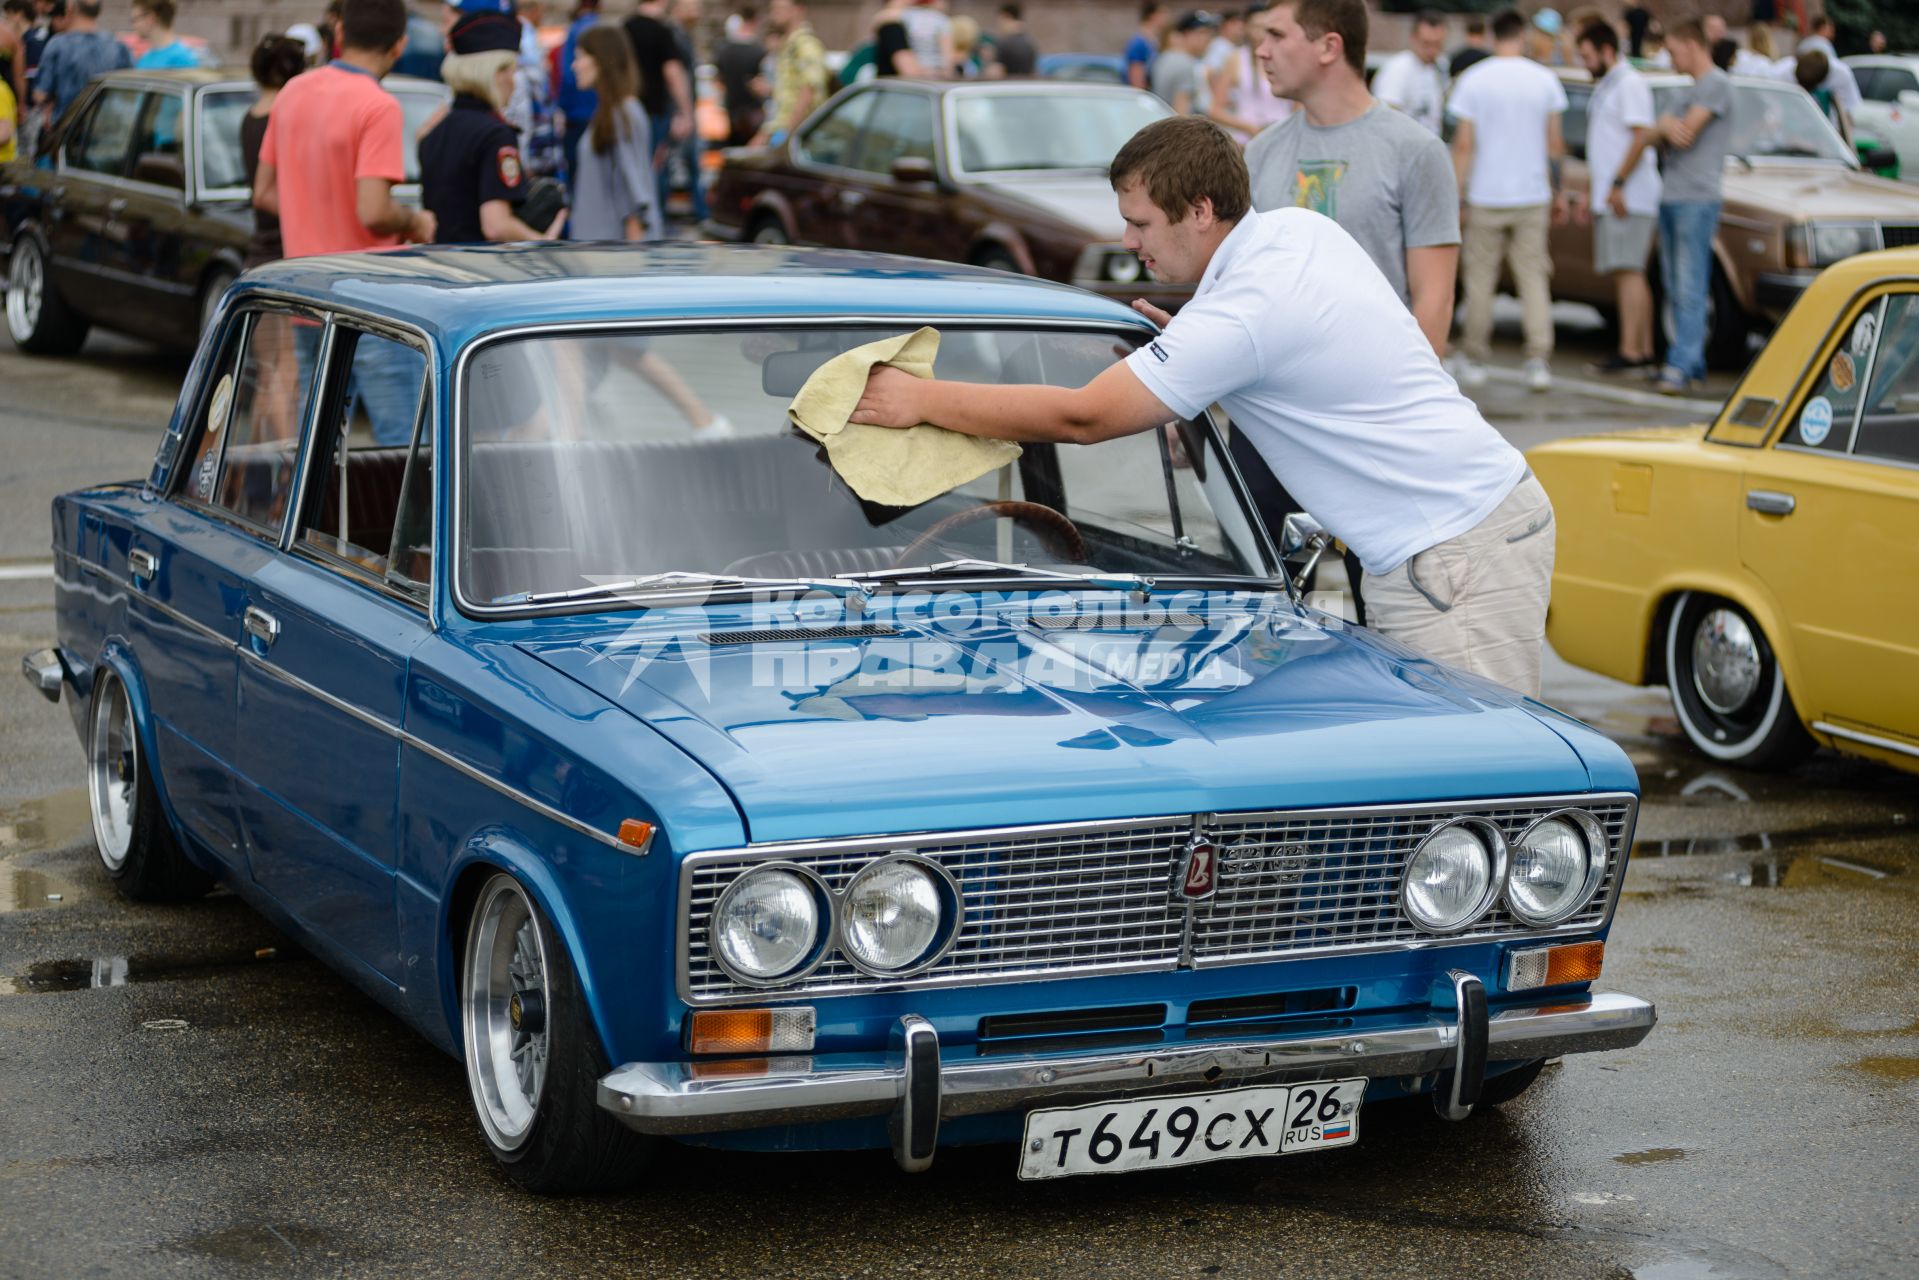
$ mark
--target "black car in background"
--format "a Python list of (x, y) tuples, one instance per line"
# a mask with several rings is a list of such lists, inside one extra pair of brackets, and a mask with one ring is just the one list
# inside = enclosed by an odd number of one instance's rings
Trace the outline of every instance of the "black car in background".
[[(44, 139), (37, 158), (23, 157), (0, 166), (0, 250), (7, 258), (6, 322), (13, 341), (29, 353), (62, 354), (77, 350), (92, 325), (189, 348), (196, 343), (206, 316), (240, 271), (252, 225), (249, 189), (240, 153), (240, 122), (259, 91), (247, 74), (231, 69), (114, 72), (94, 80)], [(441, 83), (391, 76), (384, 82), (406, 111), (407, 181), (395, 196), (418, 202), (415, 131), (450, 95)]]

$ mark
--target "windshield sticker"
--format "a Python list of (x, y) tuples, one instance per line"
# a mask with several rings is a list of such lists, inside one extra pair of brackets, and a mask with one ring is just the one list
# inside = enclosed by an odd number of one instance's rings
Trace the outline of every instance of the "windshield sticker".
[(1875, 339), (1878, 322), (1876, 313), (1870, 311), (1860, 317), (1854, 328), (1850, 340), (1850, 348), (1853, 356), (1863, 359), (1871, 350)]
[(1842, 352), (1835, 355), (1829, 366), (1829, 374), (1834, 390), (1838, 393), (1848, 393), (1855, 385), (1855, 368), (1852, 357)]
[(234, 380), (232, 374), (222, 376), (211, 398), (207, 415), (206, 430), (209, 435), (218, 434), (226, 423), (232, 400)]
[(1799, 422), (1799, 427), (1802, 440), (1806, 445), (1819, 446), (1826, 440), (1830, 432), (1833, 419), (1832, 405), (1825, 396), (1815, 396), (1807, 403), (1802, 412)]

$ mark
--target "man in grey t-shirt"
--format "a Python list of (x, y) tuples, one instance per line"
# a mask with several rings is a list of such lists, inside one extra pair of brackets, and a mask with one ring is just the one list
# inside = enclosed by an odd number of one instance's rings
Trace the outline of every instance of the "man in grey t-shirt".
[(1200, 109), (1199, 89), (1203, 55), (1216, 30), (1217, 22), (1210, 14), (1194, 10), (1179, 18), (1166, 47), (1153, 62), (1150, 72), (1151, 89), (1180, 114), (1192, 114)]
[(1657, 378), (1660, 391), (1682, 395), (1706, 377), (1707, 307), (1711, 289), (1712, 245), (1719, 219), (1724, 164), (1730, 148), (1733, 91), (1730, 78), (1713, 64), (1702, 24), (1688, 20), (1668, 32), (1667, 43), (1675, 71), (1694, 77), (1694, 84), (1675, 97), (1671, 112), (1660, 117), (1655, 125), (1662, 145), (1663, 188), (1659, 213), (1660, 260), (1665, 294), (1672, 304), (1673, 324), (1665, 363)]
[(1359, 242), (1413, 312), (1435, 351), (1443, 355), (1452, 317), (1460, 235), (1458, 186), (1450, 156), (1443, 142), (1408, 116), (1374, 100), (1363, 80), (1367, 14), (1362, 0), (1313, 1), (1306, 16), (1326, 18), (1327, 31), (1309, 31), (1299, 24), (1300, 0), (1279, 0), (1269, 14), (1268, 31), (1255, 53), (1276, 95), (1298, 101), (1303, 109), (1257, 135), (1246, 147), (1255, 210), (1305, 206), (1332, 218)]

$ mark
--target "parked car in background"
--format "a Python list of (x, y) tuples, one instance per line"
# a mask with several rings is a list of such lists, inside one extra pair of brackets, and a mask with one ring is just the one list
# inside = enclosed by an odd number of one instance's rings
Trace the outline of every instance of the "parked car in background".
[(1555, 650), (1569, 661), (1628, 683), (1669, 686), (1679, 723), (1696, 749), (1715, 759), (1751, 767), (1780, 767), (1796, 761), (1817, 743), (1919, 772), (1919, 466), (1919, 249), (1855, 255), (1826, 270), (1809, 286), (1708, 427), (1630, 431), (1554, 442), (1529, 452), (1532, 467), (1552, 497), (1560, 531), (1548, 631)]
[(1114, 154), (1143, 126), (1171, 113), (1157, 96), (1128, 87), (1049, 82), (1041, 80), (947, 83), (890, 80), (854, 86), (829, 100), (778, 147), (728, 151), (709, 199), (713, 216), (704, 229), (716, 239), (847, 247), (970, 263), (1071, 283), (1127, 299), (1142, 296), (1172, 306), (1190, 297), (1190, 287), (1157, 285), (1122, 243), (1123, 225), (1106, 173)]
[(1844, 59), (1855, 75), (1863, 100), (1855, 115), (1855, 124), (1886, 141), (1897, 153), (1902, 176), (1919, 182), (1919, 54), (1853, 55)]
[[(1762, 78), (1734, 77), (1732, 153), (1726, 163), (1720, 228), (1714, 244), (1708, 358), (1715, 367), (1738, 369), (1750, 358), (1748, 336), (1776, 324), (1823, 267), (1858, 252), (1919, 243), (1919, 189), (1862, 172), (1858, 158), (1797, 85)], [(1593, 270), (1591, 220), (1576, 218), (1551, 230), (1554, 295), (1610, 311), (1615, 303), (1612, 281)], [(1560, 70), (1570, 104), (1563, 120), (1569, 154), (1564, 184), (1577, 201), (1588, 199), (1589, 176), (1585, 167), (1586, 114), (1593, 88), (1584, 70)], [(1678, 75), (1648, 72), (1647, 76), (1661, 110), (1688, 81)], [(1670, 333), (1668, 309), (1661, 307), (1662, 331)]]
[[(936, 329), (938, 377), (1077, 387), (1158, 332), (1123, 304), (1002, 272), (842, 251), (678, 244), (404, 249), (293, 260), (253, 270), (219, 306), (148, 477), (69, 492), (53, 504), (57, 648), (26, 656), (27, 678), (72, 710), (103, 871), (129, 896), (190, 900), (218, 879), (464, 1065), (480, 1133), (511, 1180), (547, 1192), (685, 1176), (666, 1140), (757, 1150), (888, 1148), (911, 1171), (951, 1144), (1005, 1143), (1008, 1172), (1035, 1179), (1334, 1149), (1357, 1142), (1367, 1101), (1428, 1096), (1450, 1120), (1520, 1095), (1552, 1056), (1632, 1047), (1654, 1026), (1650, 1002), (1593, 989), (1632, 847), (1638, 778), (1617, 744), (1530, 700), (1307, 607), (1286, 575), (1210, 418), (1146, 433), (1087, 446), (1027, 444), (901, 505), (863, 501), (787, 410), (823, 363), (880, 339)], [(405, 416), (385, 445), (363, 383)]]
[[(58, 354), (78, 350), (91, 325), (175, 345), (193, 346), (219, 298), (240, 273), (252, 227), (251, 195), (241, 158), (239, 128), (259, 89), (245, 73), (232, 70), (119, 71), (96, 79), (71, 106), (44, 141), (39, 158), (21, 157), (0, 167), (0, 250), (7, 258), (6, 322), (13, 341), (29, 353)], [(405, 111), (406, 183), (396, 188), (398, 199), (418, 203), (416, 131), (451, 95), (438, 83), (390, 76), (383, 82)]]
[(1039, 56), (1036, 68), (1039, 76), (1043, 78), (1088, 83), (1122, 85), (1127, 84), (1124, 58), (1117, 55), (1086, 53), (1050, 53)]

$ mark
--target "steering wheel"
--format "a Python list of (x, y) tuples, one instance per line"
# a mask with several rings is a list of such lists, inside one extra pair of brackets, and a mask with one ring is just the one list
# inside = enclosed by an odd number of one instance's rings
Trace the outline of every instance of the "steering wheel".
[(950, 532), (989, 518), (1006, 518), (1033, 526), (1041, 539), (1067, 563), (1087, 563), (1088, 551), (1083, 537), (1072, 520), (1056, 510), (1043, 504), (1021, 501), (993, 501), (962, 510), (942, 520), (909, 543), (890, 567), (900, 568), (915, 564), (926, 549)]

